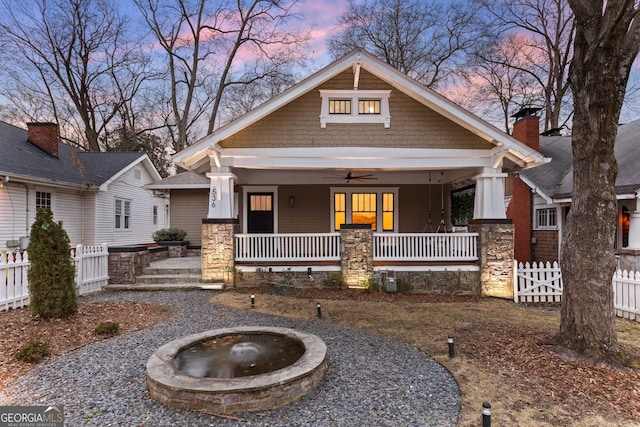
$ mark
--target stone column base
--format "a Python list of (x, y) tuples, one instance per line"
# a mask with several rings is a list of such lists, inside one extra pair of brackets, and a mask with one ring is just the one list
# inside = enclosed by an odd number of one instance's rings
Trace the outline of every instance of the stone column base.
[(234, 285), (235, 258), (234, 247), (234, 226), (235, 220), (231, 219), (203, 219), (202, 230), (201, 265), (203, 282), (222, 282), (226, 285), (230, 286)]
[(514, 226), (510, 220), (498, 219), (486, 219), (482, 220), (470, 220), (469, 225), (469, 232), (479, 232), (478, 251), (480, 261), (481, 283), (482, 295), (510, 299), (514, 298)]

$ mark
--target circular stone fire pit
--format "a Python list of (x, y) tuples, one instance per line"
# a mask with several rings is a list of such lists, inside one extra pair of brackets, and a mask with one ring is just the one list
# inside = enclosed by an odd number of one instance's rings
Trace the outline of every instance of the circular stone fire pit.
[(147, 384), (151, 397), (168, 406), (180, 409), (196, 410), (214, 414), (225, 414), (243, 411), (257, 411), (278, 408), (298, 400), (313, 390), (322, 379), (327, 369), (325, 344), (319, 337), (291, 329), (272, 327), (235, 327), (208, 331), (172, 341), (159, 348), (147, 361)]

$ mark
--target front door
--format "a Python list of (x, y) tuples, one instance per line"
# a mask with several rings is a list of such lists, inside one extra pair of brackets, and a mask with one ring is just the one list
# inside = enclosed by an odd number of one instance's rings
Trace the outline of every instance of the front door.
[(249, 233), (274, 233), (274, 213), (273, 209), (274, 193), (248, 193), (247, 229)]

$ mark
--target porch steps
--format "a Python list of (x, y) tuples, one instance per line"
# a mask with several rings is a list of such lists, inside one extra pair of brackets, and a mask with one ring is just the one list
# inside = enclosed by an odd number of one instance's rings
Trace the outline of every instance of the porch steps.
[(135, 284), (110, 284), (103, 289), (110, 291), (149, 291), (172, 290), (184, 290), (201, 289), (220, 290), (224, 289), (224, 283), (210, 283), (200, 282), (201, 278), (200, 257), (183, 257), (181, 258), (171, 258), (152, 262), (150, 266), (143, 269), (142, 274), (137, 276)]

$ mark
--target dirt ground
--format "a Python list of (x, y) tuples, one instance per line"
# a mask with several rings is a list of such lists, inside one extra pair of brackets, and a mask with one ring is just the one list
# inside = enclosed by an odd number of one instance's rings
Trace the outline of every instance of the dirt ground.
[[(509, 302), (482, 299), (426, 295), (353, 292), (344, 290), (300, 290), (264, 288), (254, 288), (216, 294), (212, 302), (249, 309), (249, 293), (257, 294), (256, 310), (289, 317), (315, 318), (315, 301), (322, 302), (323, 320), (367, 329), (411, 342), (433, 356), (451, 371), (460, 385), (464, 397), (460, 426), (478, 425), (481, 399), (491, 400), (494, 407), (494, 425), (544, 426), (627, 426), (640, 425), (640, 372), (602, 364), (593, 364), (556, 349), (547, 342), (557, 329), (558, 308), (523, 308)], [(52, 355), (60, 355), (79, 347), (105, 338), (94, 333), (94, 329), (100, 322), (111, 321), (119, 323), (120, 333), (148, 327), (172, 315), (166, 307), (150, 304), (127, 302), (85, 303), (80, 300), (79, 313), (64, 320), (33, 320), (27, 308), (0, 313), (0, 391), (13, 379), (26, 373), (33, 366), (16, 360), (14, 356), (21, 346), (35, 340), (50, 342)], [(630, 350), (640, 353), (640, 323), (621, 320), (618, 325), (620, 341)], [(455, 336), (455, 359), (448, 358), (446, 345), (440, 342), (447, 330)]]
[(80, 300), (78, 313), (68, 318), (59, 320), (38, 320), (33, 318), (28, 308), (19, 309), (0, 313), (0, 329), (2, 333), (0, 337), (0, 391), (13, 379), (25, 374), (33, 366), (29, 363), (16, 360), (15, 355), (22, 346), (33, 341), (49, 342), (51, 356), (62, 355), (74, 349), (105, 338), (92, 332), (100, 323), (109, 321), (118, 322), (120, 333), (146, 328), (168, 317), (171, 313), (167, 308), (159, 305), (130, 302), (84, 303)]

